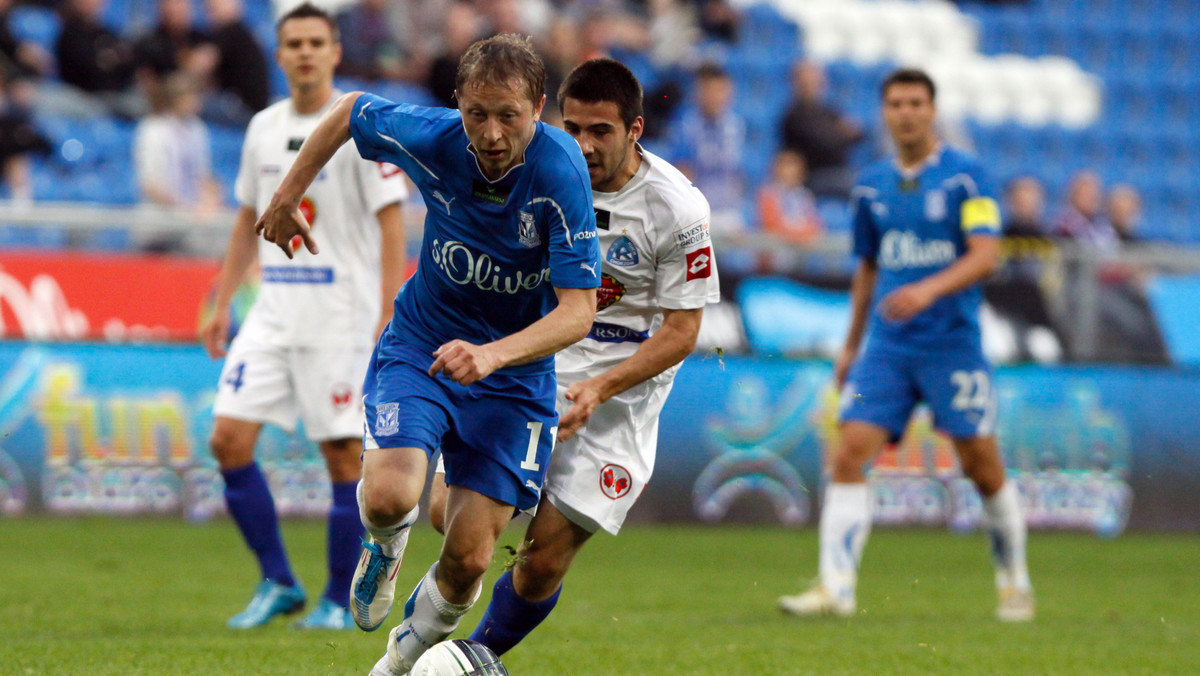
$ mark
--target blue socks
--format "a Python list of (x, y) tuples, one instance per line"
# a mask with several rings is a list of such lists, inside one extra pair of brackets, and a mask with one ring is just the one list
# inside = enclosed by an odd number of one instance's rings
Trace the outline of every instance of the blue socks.
[(246, 543), (257, 557), (264, 579), (286, 586), (294, 586), (296, 582), (291, 570), (281, 539), (278, 518), (268, 484), (257, 463), (253, 462), (242, 468), (222, 472), (225, 482), (224, 494), (228, 510), (235, 521)]
[(360, 520), (356, 492), (358, 482), (354, 481), (332, 484), (332, 503), (328, 519), (327, 534), (327, 560), (329, 571), (329, 577), (323, 596), (341, 607), (348, 607), (351, 582), (361, 549), (364, 529)]
[(553, 595), (541, 602), (530, 602), (519, 597), (514, 588), (511, 571), (506, 571), (496, 582), (490, 602), (482, 619), (469, 638), (490, 648), (498, 655), (502, 655), (516, 645), (531, 632), (548, 616), (555, 606), (562, 590), (561, 585)]

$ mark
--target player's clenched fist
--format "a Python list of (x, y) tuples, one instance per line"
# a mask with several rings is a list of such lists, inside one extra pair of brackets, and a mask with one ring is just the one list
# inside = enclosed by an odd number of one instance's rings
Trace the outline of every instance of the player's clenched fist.
[(312, 237), (309, 225), (298, 205), (290, 205), (285, 203), (276, 195), (255, 224), (255, 232), (280, 248), (290, 260), (294, 255), (291, 244), (292, 237), (299, 236), (310, 253), (315, 254), (319, 253), (318, 246)]
[(476, 345), (463, 340), (453, 340), (439, 347), (433, 354), (436, 358), (428, 372), (430, 376), (435, 376), (439, 373), (443, 373), (453, 381), (463, 385), (469, 385), (479, 381), (489, 375), (501, 365), (486, 346)]

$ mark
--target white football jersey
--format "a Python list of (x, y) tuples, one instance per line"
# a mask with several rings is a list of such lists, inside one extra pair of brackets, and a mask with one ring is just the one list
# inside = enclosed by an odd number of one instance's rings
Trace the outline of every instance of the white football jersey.
[[(573, 381), (602, 373), (626, 359), (663, 324), (662, 309), (695, 310), (719, 301), (719, 286), (709, 229), (710, 211), (705, 197), (683, 174), (665, 160), (637, 146), (643, 160), (635, 176), (616, 193), (592, 192), (603, 260), (596, 318), (588, 337), (556, 354), (556, 370), (561, 380)], [(678, 368), (678, 364), (655, 378), (658, 382), (670, 382)]]
[[(408, 197), (403, 175), (396, 166), (361, 159), (353, 143), (345, 143), (321, 171), (304, 196), (300, 208), (308, 220), (321, 253), (312, 256), (297, 239), (293, 240), (294, 258), (289, 260), (279, 248), (260, 237), (258, 253), (263, 276), (259, 294), (239, 334), (245, 340), (285, 346), (373, 345), (381, 304), (381, 236), (376, 211)], [(337, 96), (337, 92), (322, 111), (309, 115), (297, 115), (290, 99), (283, 100), (256, 114), (248, 126), (235, 187), (237, 201), (261, 214), (294, 161), (302, 143)]]

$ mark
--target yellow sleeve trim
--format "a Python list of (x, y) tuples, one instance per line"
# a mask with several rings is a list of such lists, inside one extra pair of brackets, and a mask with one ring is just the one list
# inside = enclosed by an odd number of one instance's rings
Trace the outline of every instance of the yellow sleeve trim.
[(969, 232), (981, 228), (990, 228), (999, 230), (1001, 226), (999, 208), (995, 200), (988, 197), (976, 197), (964, 201), (961, 208), (961, 219), (962, 229)]

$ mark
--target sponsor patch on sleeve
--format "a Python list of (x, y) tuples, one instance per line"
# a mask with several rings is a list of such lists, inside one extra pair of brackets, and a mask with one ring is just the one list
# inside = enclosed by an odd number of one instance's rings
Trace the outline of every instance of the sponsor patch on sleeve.
[(710, 241), (710, 236), (709, 223), (705, 222), (682, 231), (676, 232), (675, 236), (680, 247), (686, 249)]
[(686, 281), (697, 279), (709, 278), (712, 273), (712, 251), (711, 246), (707, 246), (687, 254), (686, 255), (685, 263), (687, 267)]
[(961, 208), (961, 217), (962, 229), (967, 232), (971, 232), (981, 229), (992, 229), (999, 230), (1001, 226), (998, 204), (990, 197), (976, 197), (964, 201)]

